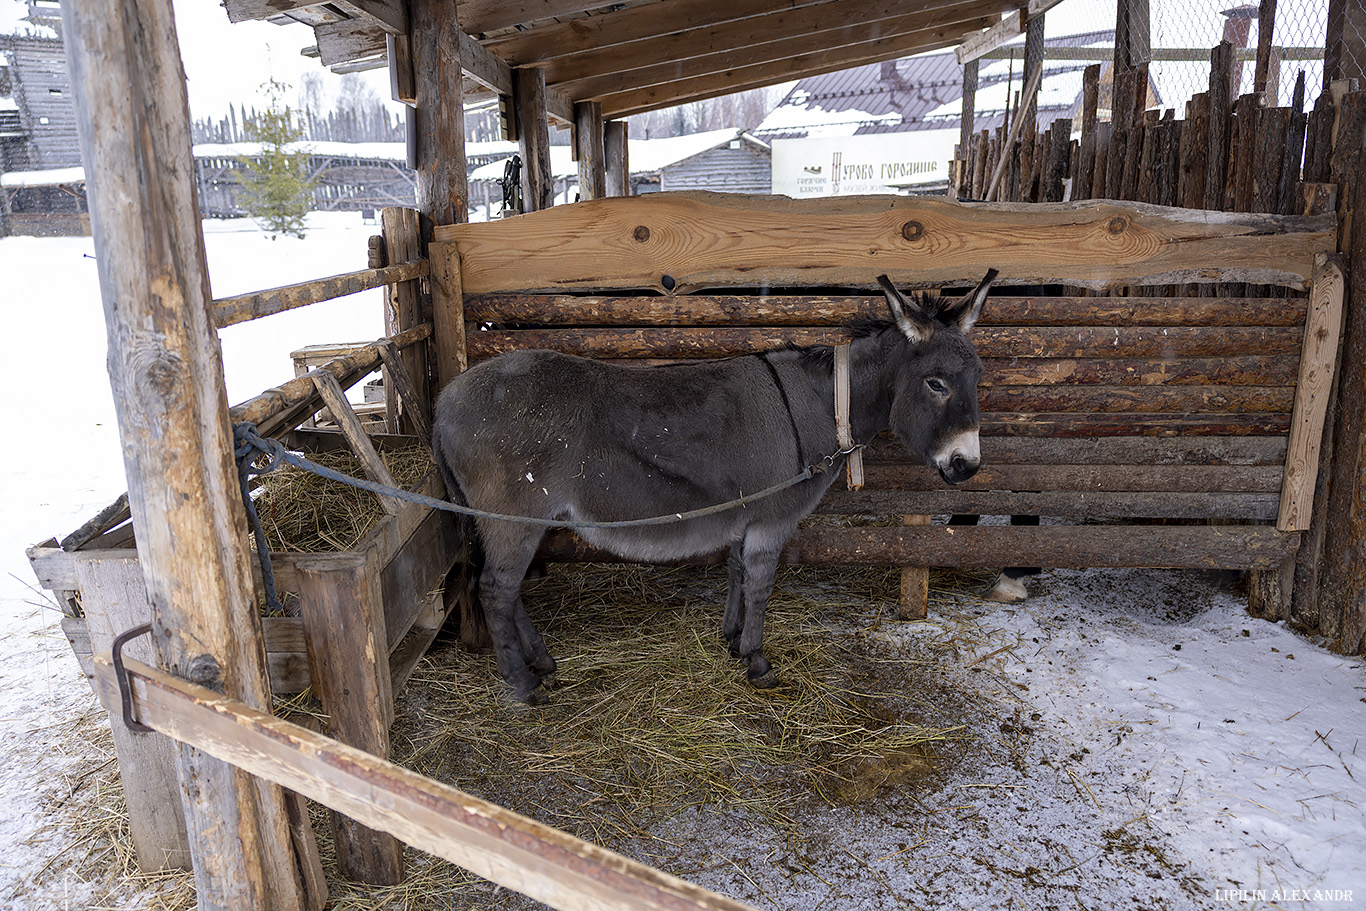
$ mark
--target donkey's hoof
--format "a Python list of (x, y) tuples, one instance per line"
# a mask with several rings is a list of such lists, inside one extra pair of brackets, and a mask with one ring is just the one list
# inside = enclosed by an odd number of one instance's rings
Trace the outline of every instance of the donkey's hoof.
[(747, 678), (751, 686), (757, 689), (772, 689), (778, 687), (780, 683), (777, 675), (766, 658), (760, 654), (754, 654), (749, 657), (748, 661)]
[(547, 704), (550, 700), (550, 695), (544, 686), (538, 685), (527, 692), (516, 694), (516, 701), (529, 706), (541, 706)]
[(545, 675), (540, 678), (541, 690), (553, 690), (559, 688), (560, 682), (556, 673), (554, 671)]
[(1002, 574), (995, 581), (982, 595), (983, 600), (1010, 604), (1023, 602), (1028, 598), (1029, 592), (1023, 580), (1016, 578), (1012, 578)]

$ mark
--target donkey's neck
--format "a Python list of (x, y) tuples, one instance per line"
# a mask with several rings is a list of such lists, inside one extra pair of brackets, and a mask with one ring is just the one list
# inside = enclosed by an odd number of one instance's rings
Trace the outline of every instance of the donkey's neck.
[[(888, 373), (888, 364), (894, 362), (893, 346), (904, 343), (896, 329), (892, 328), (875, 334), (854, 339), (851, 343), (850, 358), (850, 421), (854, 443), (866, 444), (889, 427), (892, 396), (891, 382)], [(813, 387), (827, 407), (833, 421), (835, 409), (834, 380), (834, 348), (822, 346), (812, 350), (813, 357), (803, 358), (802, 363)]]

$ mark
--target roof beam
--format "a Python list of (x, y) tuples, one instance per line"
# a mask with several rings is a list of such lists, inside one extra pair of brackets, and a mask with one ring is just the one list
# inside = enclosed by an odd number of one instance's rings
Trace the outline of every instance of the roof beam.
[(866, 22), (854, 16), (837, 21), (857, 24), (818, 30), (807, 29), (793, 37), (776, 30), (759, 32), (768, 40), (738, 49), (658, 63), (630, 68), (637, 58), (619, 59), (616, 67), (597, 77), (564, 82), (556, 75), (560, 69), (553, 64), (547, 66), (547, 79), (577, 99), (582, 100), (715, 74), (767, 63), (777, 63), (804, 55), (838, 51), (846, 47), (859, 47), (878, 40), (892, 40), (902, 36), (918, 36), (911, 40), (918, 46), (922, 35), (932, 34), (937, 42), (943, 35), (956, 39), (964, 29), (997, 11), (999, 0), (980, 0), (967, 4), (944, 2), (939, 8), (916, 15)]
[(266, 19), (295, 12), (304, 12), (313, 7), (329, 7), (319, 11), (329, 18), (334, 18), (333, 10), (338, 10), (351, 19), (359, 19), (379, 26), (387, 32), (394, 34), (406, 34), (408, 30), (407, 4), (401, 0), (222, 0), (231, 22)]
[[(798, 56), (788, 60), (781, 60), (638, 90), (630, 90), (602, 97), (604, 118), (617, 118), (768, 86), (783, 82), (953, 46), (960, 40), (963, 24), (957, 23), (948, 27), (873, 41), (860, 45)], [(987, 27), (993, 20), (982, 19), (977, 24), (979, 28)]]
[(724, 23), (750, 20), (752, 29), (758, 25), (757, 18), (777, 12), (817, 5), (829, 6), (830, 0), (734, 0), (718, 6), (716, 0), (672, 0), (668, 3), (655, 3), (487, 39), (484, 45), (512, 66), (540, 63), (576, 54), (613, 47), (632, 42), (677, 35), (686, 31), (719, 26)]
[[(513, 79), (512, 68), (503, 60), (493, 54), (478, 41), (462, 30), (460, 34), (460, 59), (464, 74), (494, 94), (509, 97), (513, 95)], [(574, 102), (562, 91), (546, 88), (546, 110), (551, 118), (564, 125), (572, 125), (574, 121)], [(479, 94), (471, 91), (467, 96)]]
[(962, 43), (955, 52), (956, 61), (962, 65), (978, 58), (1014, 40), (1023, 34), (1028, 22), (1040, 16), (1058, 4), (1062, 0), (1029, 0), (1028, 4), (1012, 13), (983, 31), (966, 34)]
[[(547, 84), (558, 85), (619, 74), (623, 83), (648, 84), (625, 71), (674, 66), (681, 73), (699, 74), (817, 50), (817, 46), (830, 47), (910, 32), (943, 23), (945, 10), (962, 10), (955, 18), (962, 23), (1007, 8), (1011, 0), (919, 0), (913, 6), (904, 0), (840, 0), (713, 26), (703, 26), (614, 47), (592, 50), (545, 63)], [(585, 90), (572, 88), (569, 93), (579, 100), (601, 93), (599, 89)], [(857, 38), (840, 37), (858, 30)], [(706, 62), (694, 64), (695, 58), (707, 58)]]
[(471, 34), (478, 34), (528, 23), (585, 12), (608, 5), (604, 0), (463, 0), (459, 4), (458, 15), (461, 28)]

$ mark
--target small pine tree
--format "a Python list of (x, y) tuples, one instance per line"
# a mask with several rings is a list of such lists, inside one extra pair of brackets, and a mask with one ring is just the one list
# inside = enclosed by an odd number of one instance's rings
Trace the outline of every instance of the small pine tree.
[(316, 179), (307, 175), (308, 156), (288, 151), (290, 145), (303, 138), (304, 132), (292, 109), (280, 100), (289, 87), (273, 79), (263, 85), (271, 102), (264, 112), (257, 113), (244, 127), (248, 138), (263, 145), (259, 155), (237, 155), (239, 168), (235, 173), (241, 184), (241, 201), (248, 215), (264, 228), (272, 239), (281, 234), (304, 238), (304, 225)]

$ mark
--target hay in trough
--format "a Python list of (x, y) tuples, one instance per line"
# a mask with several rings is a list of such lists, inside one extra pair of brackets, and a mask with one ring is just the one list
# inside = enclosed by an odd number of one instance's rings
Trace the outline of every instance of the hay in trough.
[[(384, 514), (376, 494), (324, 478), (291, 465), (284, 465), (261, 477), (254, 501), (273, 551), (314, 552), (339, 552), (352, 549)], [(399, 486), (409, 490), (435, 467), (429, 449), (419, 445), (380, 452), (382, 459)], [(347, 450), (306, 454), (309, 459), (323, 466), (356, 477), (365, 478), (365, 473), (358, 459)]]

